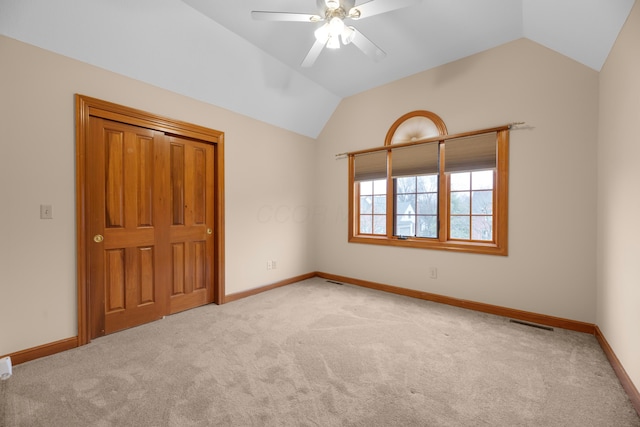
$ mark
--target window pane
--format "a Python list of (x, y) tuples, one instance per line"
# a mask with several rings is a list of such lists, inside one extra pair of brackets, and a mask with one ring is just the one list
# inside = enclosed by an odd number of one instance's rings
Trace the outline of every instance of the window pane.
[(373, 190), (373, 181), (363, 181), (361, 182), (360, 183), (360, 194), (363, 195), (371, 195)]
[(380, 234), (385, 235), (386, 233), (386, 216), (382, 215), (374, 215), (373, 218), (373, 229), (374, 229), (373, 233), (376, 234)]
[(387, 182), (386, 180), (375, 180), (377, 181), (373, 181), (373, 194), (381, 195), (382, 194), (386, 194)]
[(489, 190), (490, 191), (472, 191), (472, 214), (492, 215), (493, 199), (493, 191)]
[(416, 211), (416, 194), (406, 194), (404, 195), (398, 195), (396, 198), (396, 215), (400, 216), (403, 215), (407, 216), (410, 215), (415, 215)]
[(377, 214), (385, 214), (386, 212), (386, 196), (382, 195), (384, 196), (374, 196), (374, 213)]
[(373, 212), (372, 209), (372, 197), (370, 196), (361, 196), (360, 199), (360, 213), (363, 214), (370, 214)]
[(420, 215), (437, 215), (438, 201), (437, 194), (433, 193), (427, 194), (417, 194), (417, 209), (416, 213)]
[(450, 223), (450, 230), (451, 238), (458, 239), (470, 239), (470, 216), (456, 216), (451, 218)]
[(425, 175), (423, 176), (417, 176), (417, 191), (422, 193), (427, 192), (438, 192), (438, 175)]
[(418, 216), (418, 226), (416, 232), (416, 237), (437, 238), (437, 216)]
[(396, 218), (395, 225), (395, 236), (416, 236), (415, 229), (415, 216), (396, 215), (395, 220)]
[(360, 215), (360, 233), (363, 234), (371, 234), (372, 232), (372, 216), (368, 215)]
[(487, 170), (483, 171), (478, 171), (472, 172), (472, 190), (478, 190), (493, 189), (493, 178), (494, 174), (493, 170)]
[(470, 184), (471, 172), (464, 172), (462, 173), (451, 173), (450, 175), (451, 187), (451, 191), (462, 191), (470, 189)]
[(396, 190), (397, 194), (410, 193), (416, 193), (416, 177), (414, 176), (412, 177), (404, 177), (396, 179)]
[(470, 192), (451, 192), (451, 214), (470, 214)]
[(412, 193), (410, 194), (400, 194), (396, 196), (396, 200), (395, 204), (396, 208), (396, 213), (404, 213), (404, 211), (397, 207), (401, 204), (411, 203), (411, 200), (415, 199), (415, 195), (416, 194)]
[(493, 216), (472, 216), (472, 240), (479, 240), (492, 241), (493, 239), (492, 228)]

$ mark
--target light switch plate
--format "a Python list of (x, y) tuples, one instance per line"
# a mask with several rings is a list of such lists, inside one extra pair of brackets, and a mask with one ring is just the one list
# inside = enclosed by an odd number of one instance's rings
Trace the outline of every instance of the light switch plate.
[(43, 219), (52, 219), (52, 205), (47, 205), (41, 204), (40, 207), (40, 218)]

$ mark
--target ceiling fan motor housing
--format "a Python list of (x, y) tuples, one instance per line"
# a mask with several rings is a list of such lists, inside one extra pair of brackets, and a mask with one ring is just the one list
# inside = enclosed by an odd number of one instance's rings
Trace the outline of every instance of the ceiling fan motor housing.
[[(339, 6), (336, 10), (342, 9), (342, 14), (341, 18), (344, 18), (355, 5), (355, 0), (338, 0), (337, 2)], [(324, 16), (328, 18), (332, 16), (329, 7), (327, 0), (317, 0), (317, 6), (321, 16)]]

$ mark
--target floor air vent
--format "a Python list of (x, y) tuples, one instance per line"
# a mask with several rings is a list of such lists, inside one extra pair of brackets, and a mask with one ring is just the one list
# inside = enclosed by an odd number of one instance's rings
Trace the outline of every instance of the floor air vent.
[(328, 280), (326, 280), (326, 282), (335, 284), (339, 285), (343, 285), (344, 284), (336, 281)]
[(550, 331), (555, 330), (551, 327), (536, 324), (518, 320), (513, 319), (509, 319), (509, 322), (527, 326), (545, 330)]

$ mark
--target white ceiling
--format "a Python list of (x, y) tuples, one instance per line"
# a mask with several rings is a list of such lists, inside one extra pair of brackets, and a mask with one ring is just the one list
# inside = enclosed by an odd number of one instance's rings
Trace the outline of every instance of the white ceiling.
[(317, 13), (315, 0), (0, 0), (0, 33), (55, 52), (241, 113), (311, 137), (317, 136), (342, 98), (482, 51), (522, 37), (530, 39), (599, 71), (632, 7), (635, 0), (424, 0), (413, 6), (350, 22), (388, 54), (383, 60), (376, 63), (351, 44), (336, 50), (324, 50), (312, 68), (301, 68), (300, 64), (314, 41), (313, 32), (319, 23), (254, 21), (249, 13), (253, 10)]
[[(349, 22), (387, 53), (387, 58), (376, 63), (351, 44), (338, 50), (324, 50), (312, 69), (301, 68), (300, 64), (314, 41), (313, 31), (323, 23), (254, 21), (249, 14), (253, 10), (280, 11), (317, 14), (316, 0), (252, 0), (236, 1), (214, 0), (182, 0), (196, 9), (340, 97), (346, 97), (380, 85), (499, 45), (523, 37), (530, 39), (566, 55), (585, 65), (599, 71), (633, 4), (633, 0), (423, 0), (412, 6), (360, 20)], [(358, 0), (355, 5), (368, 1)]]

